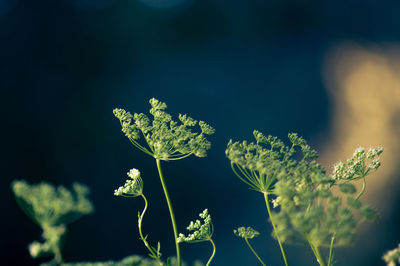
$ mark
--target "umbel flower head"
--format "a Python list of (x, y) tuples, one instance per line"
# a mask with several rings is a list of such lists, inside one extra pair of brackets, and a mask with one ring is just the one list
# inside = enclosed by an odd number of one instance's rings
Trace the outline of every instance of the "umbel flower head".
[(380, 157), (383, 151), (383, 147), (379, 147), (375, 149), (371, 148), (367, 151), (362, 147), (358, 147), (355, 151), (350, 159), (348, 159), (346, 163), (340, 162), (335, 165), (332, 176), (336, 181), (343, 180), (343, 181), (356, 180), (361, 178), (372, 172), (377, 170), (381, 166)]
[(127, 174), (131, 179), (126, 180), (125, 184), (114, 191), (114, 195), (118, 196), (131, 197), (135, 197), (139, 196), (143, 194), (143, 182), (142, 180), (140, 171), (138, 169), (132, 168)]
[(234, 234), (239, 237), (247, 239), (252, 239), (259, 236), (259, 232), (250, 227), (239, 227), (239, 228), (234, 230)]
[(36, 185), (30, 185), (25, 181), (14, 181), (11, 186), (18, 203), (25, 213), (37, 224), (44, 230), (42, 236), (45, 241), (41, 242), (35, 241), (30, 244), (28, 248), (31, 255), (34, 258), (41, 256), (47, 256), (54, 255), (54, 261), (57, 265), (62, 263), (62, 258), (60, 250), (62, 240), (67, 230), (66, 224), (73, 222), (81, 216), (93, 212), (93, 205), (87, 197), (89, 193), (89, 189), (82, 184), (74, 183), (72, 192), (61, 186), (56, 188), (51, 184), (43, 182)]
[[(329, 246), (332, 236), (335, 235), (334, 246), (340, 246), (352, 244), (355, 238), (355, 230), (361, 219), (374, 220), (379, 216), (372, 207), (362, 203), (359, 199), (363, 192), (362, 190), (357, 194), (356, 187), (350, 182), (359, 178), (363, 178), (371, 172), (358, 168), (357, 177), (353, 177), (344, 181), (327, 174), (323, 168), (314, 161), (301, 160), (295, 161), (286, 165), (284, 172), (275, 185), (275, 188), (273, 192), (276, 197), (273, 203), (279, 208), (279, 212), (274, 212), (271, 218), (276, 225), (279, 237), (285, 242), (296, 242), (306, 236), (307, 241), (311, 243), (315, 246)], [(364, 160), (362, 154), (364, 149), (360, 148), (355, 151), (353, 159)], [(331, 188), (336, 185), (339, 187), (341, 193), (334, 195)], [(354, 215), (355, 212), (359, 212), (361, 216)], [(364, 168), (364, 162), (360, 165)]]
[[(122, 127), (122, 131), (129, 139), (134, 146), (149, 155), (157, 159), (164, 160), (178, 160), (189, 156), (193, 154), (198, 157), (206, 157), (206, 151), (212, 146), (205, 136), (212, 135), (215, 131), (212, 127), (203, 121), (198, 122), (185, 114), (178, 116), (180, 122), (173, 121), (171, 115), (164, 111), (168, 105), (153, 98), (149, 100), (151, 107), (150, 112), (152, 119), (142, 113), (135, 113), (134, 115), (122, 109), (114, 109), (114, 116), (119, 119)], [(139, 142), (140, 138), (144, 138), (148, 148)], [(194, 127), (198, 124), (200, 128), (200, 132), (193, 131)]]
[(93, 212), (94, 208), (91, 202), (87, 197), (89, 190), (86, 186), (75, 182), (72, 186), (72, 192), (62, 186), (56, 188), (52, 185), (45, 182), (35, 185), (31, 185), (23, 180), (21, 181), (14, 181), (12, 184), (12, 189), (18, 203), (25, 213), (36, 223), (41, 226), (45, 224), (57, 226), (57, 225), (70, 223), (74, 221), (84, 214), (89, 214)]
[(188, 231), (193, 231), (193, 233), (192, 233), (187, 236), (181, 233), (178, 237), (177, 239), (178, 243), (185, 242), (191, 242), (189, 243), (198, 242), (209, 241), (212, 237), (214, 229), (212, 223), (210, 214), (208, 213), (208, 209), (205, 209), (201, 214), (200, 212), (199, 217), (204, 221), (196, 220), (194, 223), (192, 220), (187, 228)]
[[(274, 210), (270, 218), (276, 226), (276, 233), (282, 242), (291, 243), (303, 242), (304, 238), (314, 246), (330, 246), (332, 235), (335, 235), (335, 246), (347, 245), (353, 242), (357, 225), (362, 218), (373, 220), (378, 217), (376, 211), (369, 206), (362, 203), (359, 199), (363, 191), (357, 192), (356, 187), (350, 182), (364, 177), (380, 166), (379, 155), (383, 152), (382, 148), (371, 149), (367, 152), (362, 148), (357, 149), (352, 158), (348, 160), (346, 164), (340, 164), (336, 167), (333, 175), (327, 174), (324, 168), (314, 160), (318, 157), (317, 153), (308, 146), (305, 140), (294, 133), (288, 135), (291, 145), (287, 146), (276, 137), (264, 136), (261, 132), (253, 131), (255, 142), (229, 142), (225, 153), (231, 162), (232, 170), (241, 180), (255, 190), (266, 194), (273, 195)], [(339, 186), (341, 194), (335, 196), (331, 190), (334, 185)], [(353, 212), (359, 212), (362, 217), (355, 216)], [(366, 164), (367, 159), (372, 161)]]
[(287, 146), (280, 140), (276, 137), (270, 136), (267, 137), (255, 129), (253, 133), (256, 142), (247, 143), (247, 141), (239, 142), (233, 142), (230, 140), (227, 146), (226, 155), (230, 161), (232, 169), (237, 176), (252, 189), (261, 192), (272, 192), (274, 185), (278, 179), (289, 171), (293, 171), (297, 163), (293, 158), (296, 153), (296, 149), (300, 149), (302, 156), (302, 161), (309, 161), (318, 157), (316, 152), (307, 145), (306, 141), (295, 133), (290, 133), (288, 136), (292, 144), (291, 146)]

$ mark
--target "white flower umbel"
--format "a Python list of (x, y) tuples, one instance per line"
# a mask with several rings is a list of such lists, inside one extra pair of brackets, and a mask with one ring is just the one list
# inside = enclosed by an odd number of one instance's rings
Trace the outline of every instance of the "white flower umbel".
[(210, 241), (213, 247), (213, 252), (211, 256), (206, 265), (208, 266), (212, 260), (215, 254), (215, 245), (212, 239), (213, 232), (214, 230), (210, 215), (207, 208), (198, 216), (204, 221), (196, 220), (194, 223), (192, 220), (187, 228), (188, 231), (195, 231), (187, 236), (181, 233), (177, 239), (178, 244), (182, 242), (194, 243), (208, 241)]
[(141, 177), (140, 172), (138, 169), (132, 168), (127, 174), (131, 179), (126, 180), (125, 184), (114, 191), (114, 195), (118, 196), (131, 197), (135, 197), (139, 196), (143, 194), (143, 182)]

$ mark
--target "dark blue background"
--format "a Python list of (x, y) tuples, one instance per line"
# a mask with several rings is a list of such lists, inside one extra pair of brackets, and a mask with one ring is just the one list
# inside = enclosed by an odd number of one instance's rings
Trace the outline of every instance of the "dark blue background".
[[(192, 1), (170, 8), (152, 7), (139, 0), (0, 0), (0, 66), (2, 122), (2, 202), (5, 209), (1, 220), (3, 265), (36, 265), (38, 261), (31, 260), (25, 246), (33, 240), (39, 240), (41, 232), (17, 207), (9, 187), (12, 179), (25, 179), (34, 184), (42, 180), (69, 186), (75, 180), (90, 186), (96, 213), (71, 224), (63, 252), (67, 261), (118, 259), (133, 253), (147, 254), (137, 236), (137, 212), (144, 205), (140, 199), (124, 199), (113, 196), (113, 190), (124, 183), (127, 171), (133, 167), (141, 169), (146, 194), (149, 200), (149, 211), (144, 221), (144, 231), (149, 233), (151, 243), (160, 239), (164, 255), (174, 254), (174, 248), (168, 212), (159, 183), (154, 160), (134, 148), (120, 131), (119, 122), (113, 117), (112, 108), (119, 107), (135, 112), (148, 112), (148, 101), (152, 96), (166, 102), (171, 114), (185, 113), (209, 123), (217, 129), (216, 134), (211, 137), (212, 147), (207, 158), (192, 158), (163, 164), (180, 231), (205, 208), (209, 208), (214, 221), (217, 250), (215, 265), (258, 265), (243, 241), (234, 237), (231, 230), (240, 225), (252, 225), (263, 234), (253, 244), (268, 265), (282, 265), (281, 256), (276, 242), (269, 237), (271, 229), (265, 222), (267, 217), (262, 196), (249, 190), (232, 173), (224, 153), (228, 140), (251, 139), (253, 129), (284, 138), (288, 132), (299, 132), (318, 150), (324, 140), (323, 135), (329, 131), (332, 106), (322, 80), (321, 70), (326, 52), (342, 40), (364, 44), (400, 41), (400, 1), (363, 1), (261, 0), (251, 1), (203, 0)], [(397, 216), (388, 216), (365, 231), (354, 246), (337, 250), (338, 265), (380, 265), (382, 252), (391, 248), (400, 240)], [(288, 247), (289, 259), (294, 265), (317, 265), (310, 250), (305, 247)], [(211, 247), (205, 244), (183, 245), (183, 258), (189, 261), (208, 258)]]

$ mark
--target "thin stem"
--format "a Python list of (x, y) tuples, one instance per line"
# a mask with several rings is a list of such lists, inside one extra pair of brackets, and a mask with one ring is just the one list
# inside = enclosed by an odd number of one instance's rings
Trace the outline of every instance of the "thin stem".
[(188, 153), (188, 154), (178, 157), (171, 157), (166, 160), (178, 160), (188, 157), (194, 153)]
[(331, 241), (329, 255), (328, 262), (328, 266), (331, 266), (332, 265), (333, 253), (333, 249), (335, 237), (336, 233), (335, 232), (332, 236)]
[(251, 187), (256, 190), (257, 188), (257, 186), (249, 180), (252, 183), (250, 183), (246, 180), (236, 171), (233, 163), (231, 163), (231, 167), (235, 175), (242, 181)]
[(362, 179), (363, 183), (362, 188), (358, 195), (357, 195), (355, 199), (357, 200), (362, 196), (365, 191), (366, 187), (366, 182), (365, 175)]
[(168, 206), (171, 220), (173, 228), (176, 250), (177, 262), (178, 266), (181, 266), (181, 257), (179, 244), (177, 240), (178, 236), (178, 233), (176, 224), (175, 217), (171, 201), (168, 192), (167, 187), (164, 180), (162, 172), (160, 159), (156, 159), (157, 167), (160, 179), (163, 189), (164, 193)]
[(279, 244), (280, 248), (283, 258), (284, 261), (286, 266), (290, 265), (289, 264), (287, 258), (286, 253), (283, 246), (281, 242), (274, 222), (273, 222), (271, 209), (270, 206), (268, 198), (268, 194), (267, 192), (263, 192), (267, 209), (275, 235)]
[(146, 148), (142, 146), (134, 140), (130, 138), (129, 139), (133, 145), (143, 152), (153, 157), (154, 157), (154, 155), (146, 149)]
[(160, 260), (158, 252), (155, 252), (155, 249), (150, 246), (146, 239), (147, 237), (148, 236), (144, 237), (143, 235), (141, 227), (142, 227), (142, 222), (143, 218), (148, 206), (148, 203), (146, 198), (142, 193), (141, 195), (144, 200), (145, 204), (145, 206), (143, 210), (138, 219), (138, 227), (141, 240), (142, 240), (146, 247), (154, 258), (156, 258), (157, 262), (161, 265), (164, 265), (164, 263)]
[(210, 263), (214, 257), (216, 252), (216, 249), (215, 244), (211, 238), (209, 238), (209, 240), (211, 243), (213, 247), (213, 251), (212, 254), (207, 263), (206, 266), (209, 266)]
[(57, 265), (61, 265), (63, 262), (63, 260), (61, 252), (59, 245), (55, 245), (57, 246), (54, 246), (52, 250), (54, 254), (54, 259), (57, 264)]
[(256, 252), (252, 247), (249, 242), (247, 238), (245, 238), (245, 240), (250, 249), (259, 261), (263, 266), (267, 266), (266, 265), (259, 256)]
[(318, 262), (320, 266), (325, 266), (325, 263), (320, 253), (319, 247), (314, 247), (312, 243), (309, 240), (308, 242)]

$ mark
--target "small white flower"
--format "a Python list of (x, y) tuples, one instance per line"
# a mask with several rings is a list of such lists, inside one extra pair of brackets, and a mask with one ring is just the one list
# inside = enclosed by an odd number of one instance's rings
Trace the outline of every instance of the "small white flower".
[(127, 174), (129, 177), (135, 180), (136, 179), (140, 176), (140, 171), (138, 169), (132, 168)]

